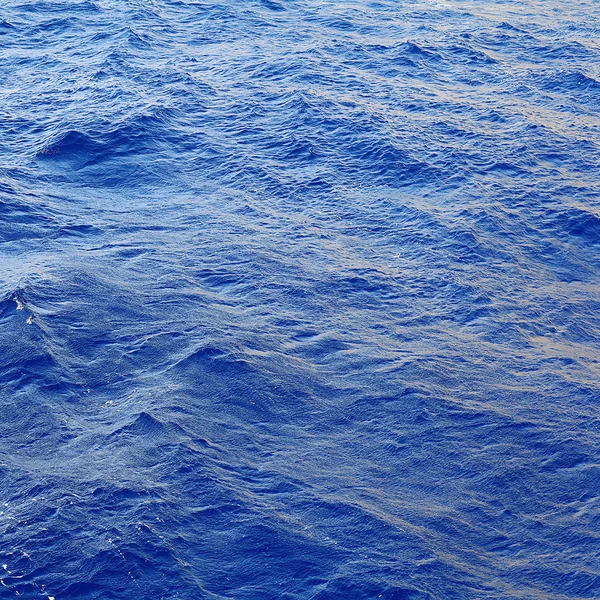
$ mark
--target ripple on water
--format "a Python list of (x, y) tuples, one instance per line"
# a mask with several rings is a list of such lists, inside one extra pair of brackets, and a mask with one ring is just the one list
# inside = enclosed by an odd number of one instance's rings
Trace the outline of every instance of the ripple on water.
[(523, 2), (286, 2), (19, 1), (9, 0), (0, 19), (3, 60), (0, 66), (0, 336), (0, 588), (7, 597), (38, 598), (292, 599), (595, 598), (600, 596), (599, 530), (600, 332), (598, 291), (600, 228), (597, 3)]

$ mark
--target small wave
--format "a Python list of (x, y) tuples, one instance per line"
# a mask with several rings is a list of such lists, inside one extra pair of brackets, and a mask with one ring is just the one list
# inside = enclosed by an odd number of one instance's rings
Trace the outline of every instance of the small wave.
[(562, 230), (574, 237), (578, 238), (587, 243), (596, 244), (600, 243), (600, 215), (594, 213), (589, 211), (572, 207), (568, 209), (559, 211), (553, 211), (550, 222), (551, 222), (556, 232), (560, 234)]
[(282, 12), (286, 10), (285, 6), (281, 3), (270, 0), (260, 0), (260, 4), (266, 8), (271, 11), (280, 12)]
[[(90, 128), (86, 131), (72, 129), (54, 136), (37, 151), (36, 158), (52, 173), (79, 180), (92, 182), (96, 185), (125, 187), (138, 185), (142, 182), (148, 182), (166, 176), (157, 169), (140, 168), (138, 161), (144, 156), (153, 156), (155, 160), (172, 153), (174, 141), (169, 129), (170, 110), (158, 110), (150, 114), (137, 115), (123, 121), (116, 126), (110, 125), (105, 129)], [(120, 161), (117, 168), (114, 163)]]
[(90, 136), (76, 130), (72, 130), (60, 135), (39, 150), (37, 156), (41, 158), (48, 159), (68, 160), (72, 161), (81, 168), (87, 164), (97, 159), (103, 155), (103, 145)]
[(150, 436), (152, 439), (152, 443), (156, 443), (158, 438), (168, 437), (170, 439), (175, 440), (184, 435), (184, 430), (179, 426), (173, 423), (160, 421), (156, 416), (146, 412), (142, 412), (136, 416), (135, 420), (129, 424), (119, 428), (110, 434), (109, 438), (118, 438), (131, 435), (136, 436)]
[(578, 71), (554, 71), (556, 72), (547, 73), (536, 79), (536, 84), (538, 81), (542, 89), (554, 92), (562, 92), (570, 94), (583, 92), (587, 94), (593, 94), (590, 98), (593, 104), (597, 104), (597, 92), (600, 91), (600, 82), (590, 76)]
[(15, 26), (13, 25), (9, 22), (3, 19), (0, 19), (0, 35), (2, 35), (10, 32), (14, 30), (15, 30)]

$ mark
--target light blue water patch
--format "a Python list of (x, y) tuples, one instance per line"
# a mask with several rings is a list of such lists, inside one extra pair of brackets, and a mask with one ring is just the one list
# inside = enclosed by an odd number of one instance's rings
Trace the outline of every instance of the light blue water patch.
[(579, 599), (600, 597), (600, 120), (600, 6), (590, 0), (398, 1), (232, 0), (4, 0), (0, 19), (0, 598), (238, 600)]

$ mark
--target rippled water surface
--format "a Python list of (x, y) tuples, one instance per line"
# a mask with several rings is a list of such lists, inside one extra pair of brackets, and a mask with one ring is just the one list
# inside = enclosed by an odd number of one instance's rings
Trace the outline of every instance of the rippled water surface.
[(0, 20), (0, 599), (315, 599), (579, 599), (600, 597), (600, 6), (596, 0), (344, 0), (3, 0)]

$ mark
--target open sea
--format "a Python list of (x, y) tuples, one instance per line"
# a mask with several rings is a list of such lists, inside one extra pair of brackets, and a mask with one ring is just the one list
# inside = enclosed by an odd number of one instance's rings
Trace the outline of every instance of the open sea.
[(600, 2), (595, 0), (2, 0), (0, 8), (0, 600), (363, 600), (600, 599)]

